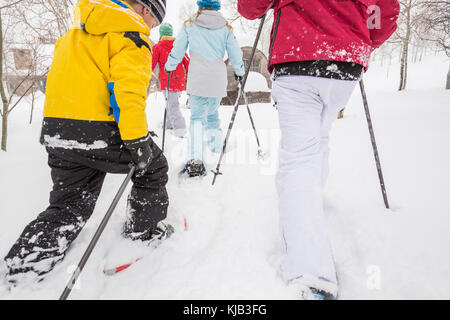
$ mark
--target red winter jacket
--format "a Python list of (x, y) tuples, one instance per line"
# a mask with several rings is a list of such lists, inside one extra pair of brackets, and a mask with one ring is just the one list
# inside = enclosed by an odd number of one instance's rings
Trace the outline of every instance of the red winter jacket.
[[(152, 67), (153, 70), (156, 66), (157, 63), (159, 66), (159, 78), (161, 90), (166, 90), (168, 77), (166, 72), (164, 72), (164, 67), (167, 61), (169, 55), (172, 49), (175, 38), (166, 36), (163, 36), (157, 44), (153, 46)], [(189, 65), (189, 58), (187, 54), (186, 54), (183, 60), (177, 67), (175, 71), (171, 74), (169, 91), (186, 91), (186, 81)]]
[[(352, 62), (362, 65), (367, 69), (371, 52), (382, 44), (390, 37), (397, 27), (396, 22), (399, 12), (399, 5), (398, 0), (247, 0), (238, 0), (238, 10), (246, 19), (255, 19), (260, 17), (274, 6), (274, 23), (272, 29), (269, 57), (269, 71), (273, 70), (274, 64), (298, 61), (321, 60), (326, 60)], [(373, 25), (374, 19), (373, 7), (379, 14), (380, 29), (369, 29), (368, 22)]]

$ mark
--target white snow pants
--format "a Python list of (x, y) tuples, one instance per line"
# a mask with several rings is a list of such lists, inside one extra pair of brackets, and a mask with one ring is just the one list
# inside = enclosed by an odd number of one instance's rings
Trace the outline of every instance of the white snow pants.
[(170, 130), (174, 130), (174, 134), (177, 136), (185, 136), (187, 132), (185, 120), (180, 110), (179, 100), (180, 92), (171, 91), (170, 90), (167, 97), (167, 91), (163, 91), (165, 96), (168, 100), (167, 113), (166, 127)]
[(279, 113), (279, 119), (282, 138), (280, 147), (279, 162), (279, 169), (276, 179), (279, 202), (280, 225), (285, 247), (285, 255), (280, 267), (280, 273), (286, 282), (299, 278), (310, 278), (337, 284), (336, 273), (323, 210), (323, 201), (322, 192), (328, 175), (329, 131), (340, 110), (344, 108), (348, 101), (357, 82), (305, 76), (281, 76), (275, 80), (272, 95)]

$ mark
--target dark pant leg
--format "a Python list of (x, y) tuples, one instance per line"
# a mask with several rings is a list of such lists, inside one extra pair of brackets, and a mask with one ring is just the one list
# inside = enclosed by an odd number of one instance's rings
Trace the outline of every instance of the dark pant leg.
[[(166, 189), (166, 185), (168, 181), (168, 164), (166, 159), (160, 148), (154, 142), (150, 136), (147, 141), (150, 145), (153, 155), (153, 160), (148, 170), (145, 175), (139, 178), (135, 176), (132, 178), (133, 186), (130, 194), (128, 198), (128, 218), (124, 228), (124, 235), (135, 239), (149, 240), (158, 223), (166, 218), (168, 205), (168, 197)], [(51, 149), (50, 151), (56, 154), (60, 158), (68, 160), (102, 172), (126, 174), (130, 171), (130, 165), (132, 162), (131, 154), (125, 147), (121, 140), (114, 143), (109, 144), (107, 148), (102, 149), (84, 150), (79, 150)]]
[(166, 218), (169, 203), (168, 196), (166, 189), (166, 185), (168, 181), (168, 164), (166, 158), (158, 146), (154, 142), (150, 140), (151, 148), (153, 152), (154, 158), (144, 176), (132, 178), (133, 186), (130, 194), (128, 198), (128, 218), (124, 230), (124, 235), (133, 239), (149, 240), (156, 229), (158, 223)]
[(51, 169), (51, 174), (54, 185), (50, 195), (50, 206), (26, 227), (5, 258), (9, 271), (9, 275), (30, 271), (34, 272), (39, 275), (49, 272), (57, 262), (64, 258), (65, 253), (72, 242), (77, 236), (93, 212), (97, 200), (105, 177), (105, 173), (91, 168), (62, 159), (50, 153), (48, 162)]

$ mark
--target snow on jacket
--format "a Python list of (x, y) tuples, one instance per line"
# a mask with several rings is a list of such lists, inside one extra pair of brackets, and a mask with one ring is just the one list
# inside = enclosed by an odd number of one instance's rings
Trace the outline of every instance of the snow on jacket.
[(150, 31), (140, 16), (124, 2), (117, 0), (81, 0), (75, 5), (75, 24), (56, 44), (54, 57), (48, 77), (41, 142), (47, 145), (58, 146), (57, 140), (61, 140), (60, 146), (67, 146), (68, 140), (71, 148), (80, 148), (84, 146), (106, 147), (108, 143), (97, 143), (107, 141), (117, 141), (133, 142), (148, 135), (148, 126), (145, 112), (147, 92), (152, 70), (151, 61), (152, 57), (150, 44), (148, 38)]
[[(326, 60), (358, 63), (367, 69), (371, 52), (382, 44), (390, 37), (397, 27), (396, 22), (399, 12), (399, 5), (398, 0), (274, 0), (238, 0), (238, 10), (246, 19), (257, 19), (274, 7), (274, 22), (271, 35), (271, 42), (269, 56), (269, 71), (273, 70), (275, 64), (298, 61)], [(373, 7), (380, 15), (381, 28), (368, 28), (368, 22), (373, 22)]]
[[(153, 52), (152, 69), (154, 70), (158, 63), (159, 68), (159, 72), (160, 90), (166, 90), (167, 86), (168, 76), (166, 72), (164, 72), (164, 67), (167, 61), (169, 55), (172, 49), (175, 38), (167, 36), (163, 36), (157, 44), (153, 46)], [(169, 91), (186, 91), (186, 81), (189, 65), (189, 58), (187, 54), (183, 58), (182, 63), (179, 63), (175, 70), (171, 75)]]
[(229, 60), (236, 74), (240, 76), (244, 76), (244, 64), (242, 59), (243, 55), (236, 38), (231, 30), (226, 26), (226, 21), (218, 11), (210, 10), (204, 10), (197, 18), (193, 17), (190, 21), (186, 22), (175, 42), (165, 67), (167, 71), (175, 70), (176, 66), (181, 62), (189, 45), (190, 64), (189, 69), (187, 85), (187, 93), (204, 97), (216, 97), (221, 98), (227, 95), (227, 69), (223, 59), (226, 52), (228, 53)]

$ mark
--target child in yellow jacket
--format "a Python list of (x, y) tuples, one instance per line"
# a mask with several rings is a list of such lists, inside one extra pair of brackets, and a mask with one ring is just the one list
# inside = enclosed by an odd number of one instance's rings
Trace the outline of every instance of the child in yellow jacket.
[(53, 61), (48, 78), (41, 142), (46, 148), (54, 186), (50, 194), (50, 206), (27, 226), (5, 258), (8, 269), (7, 280), (15, 284), (25, 272), (40, 278), (51, 270), (57, 262), (63, 259), (67, 249), (79, 233), (91, 215), (101, 190), (106, 173), (127, 173), (132, 163), (138, 169), (132, 179), (133, 185), (128, 201), (128, 219), (124, 227), (124, 236), (132, 239), (145, 241), (170, 236), (171, 228), (161, 221), (167, 216), (168, 198), (166, 189), (168, 165), (166, 159), (149, 134), (145, 111), (148, 86), (152, 71), (151, 67), (152, 53), (149, 41), (150, 29), (160, 24), (165, 16), (165, 0), (81, 0), (76, 5), (74, 26), (57, 42)]

